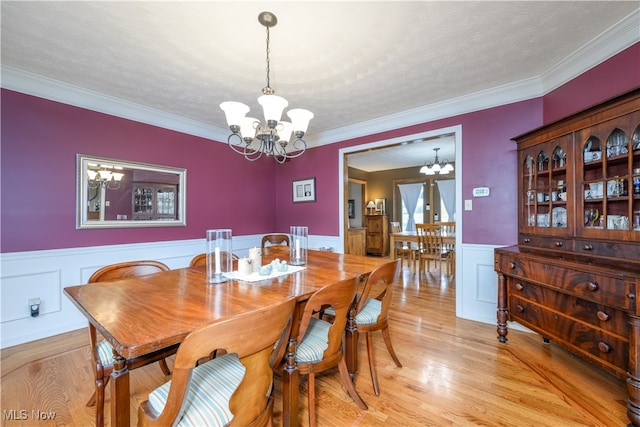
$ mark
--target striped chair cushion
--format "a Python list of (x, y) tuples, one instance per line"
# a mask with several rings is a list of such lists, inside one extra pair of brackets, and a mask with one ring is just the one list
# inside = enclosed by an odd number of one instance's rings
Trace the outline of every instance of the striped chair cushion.
[[(184, 413), (177, 426), (182, 427), (220, 426), (227, 425), (234, 417), (229, 408), (229, 401), (232, 394), (241, 382), (246, 370), (239, 360), (237, 354), (231, 353), (211, 360), (193, 369), (186, 400), (183, 407)], [(171, 381), (169, 381), (149, 394), (148, 400), (150, 404), (156, 411), (161, 412), (166, 403)]]
[(366, 302), (362, 310), (356, 315), (355, 320), (356, 324), (362, 324), (360, 325), (376, 323), (377, 319), (381, 312), (381, 301), (375, 299), (369, 298)]
[(329, 316), (335, 317), (335, 309), (334, 311), (333, 307), (329, 307), (325, 309), (324, 310), (324, 314), (328, 315)]
[(312, 317), (310, 320), (309, 326), (303, 338), (296, 348), (296, 362), (309, 363), (322, 360), (323, 354), (328, 347), (328, 334), (331, 324), (328, 322)]
[(97, 346), (97, 350), (100, 362), (104, 366), (113, 364), (113, 349), (111, 345), (105, 340), (101, 340)]

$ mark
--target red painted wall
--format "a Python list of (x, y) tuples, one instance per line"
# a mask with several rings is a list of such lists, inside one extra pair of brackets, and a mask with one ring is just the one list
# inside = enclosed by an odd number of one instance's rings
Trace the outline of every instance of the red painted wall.
[[(271, 158), (249, 163), (240, 156), (232, 153), (225, 144), (2, 89), (1, 120), (1, 251), (10, 252), (144, 242), (178, 240), (204, 237), (206, 228), (232, 228), (236, 235), (260, 233), (275, 228), (275, 167)], [(187, 226), (96, 230), (75, 230), (76, 198), (76, 153), (187, 168)]]
[(640, 85), (640, 43), (636, 43), (618, 54), (554, 90), (544, 96), (544, 123), (550, 123), (603, 101), (626, 92)]
[(312, 176), (316, 176), (317, 203), (306, 203), (289, 208), (290, 194), (279, 194), (277, 198), (277, 225), (279, 229), (287, 229), (297, 218), (306, 217), (310, 234), (338, 235), (341, 226), (335, 213), (339, 211), (339, 150), (346, 147), (390, 139), (451, 126), (462, 125), (463, 157), (463, 199), (471, 199), (473, 187), (486, 186), (491, 188), (491, 196), (483, 199), (475, 198), (472, 212), (463, 211), (463, 239), (464, 243), (513, 244), (517, 241), (516, 195), (516, 147), (510, 138), (542, 124), (542, 99), (535, 99), (377, 134), (325, 146), (313, 149), (311, 154), (281, 166), (277, 173), (278, 187), (284, 188), (294, 180)]
[[(516, 199), (516, 155), (512, 137), (640, 85), (639, 45), (638, 43), (543, 97), (311, 149), (303, 157), (278, 166), (270, 158), (250, 163), (230, 151), (224, 144), (2, 89), (1, 132), (1, 252), (7, 252), (200, 238), (208, 228), (232, 228), (235, 235), (256, 234), (273, 231), (288, 231), (290, 225), (308, 225), (312, 235), (339, 236), (338, 149), (345, 147), (461, 124), (463, 139), (463, 199), (471, 198), (472, 187), (489, 186), (492, 192), (490, 197), (483, 199), (475, 198), (472, 212), (463, 211), (463, 242), (481, 244), (514, 244), (517, 237)], [(75, 230), (75, 153), (188, 168), (187, 227), (92, 230)], [(292, 180), (316, 177), (316, 203), (293, 204), (291, 198)]]

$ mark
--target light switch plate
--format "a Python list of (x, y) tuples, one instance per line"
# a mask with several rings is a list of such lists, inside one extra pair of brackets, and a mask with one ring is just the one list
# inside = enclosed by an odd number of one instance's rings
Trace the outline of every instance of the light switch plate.
[(464, 207), (465, 211), (471, 211), (472, 209), (472, 201), (470, 198), (469, 200), (465, 200), (465, 205)]

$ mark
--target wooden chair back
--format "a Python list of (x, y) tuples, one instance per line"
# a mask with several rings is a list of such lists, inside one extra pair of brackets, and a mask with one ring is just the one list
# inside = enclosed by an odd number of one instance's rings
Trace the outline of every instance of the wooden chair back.
[(416, 224), (416, 230), (418, 239), (419, 253), (421, 257), (427, 257), (440, 258), (442, 255), (442, 241), (440, 225), (436, 224)]
[(288, 234), (268, 234), (263, 236), (261, 243), (261, 247), (263, 250), (267, 247), (277, 245), (286, 246), (290, 246), (290, 240)]
[[(388, 319), (388, 311), (391, 303), (392, 289), (392, 285), (399, 271), (401, 259), (398, 259), (384, 264), (375, 269), (369, 276), (366, 281), (362, 292), (358, 297), (358, 301), (356, 307), (356, 315), (361, 312), (368, 298), (373, 298), (381, 301), (381, 312), (378, 318), (378, 323), (382, 322), (386, 323), (386, 319)], [(372, 292), (377, 295), (374, 296)]]
[(456, 229), (456, 222), (442, 222), (440, 223), (441, 229), (443, 234), (447, 235), (455, 235)]
[[(197, 267), (201, 266), (206, 267), (206, 253), (195, 255), (190, 262), (189, 267)], [(239, 258), (236, 254), (231, 254), (233, 266), (233, 270), (237, 270), (237, 262)], [(225, 262), (226, 252), (221, 253), (221, 258), (222, 262)]]
[(109, 281), (122, 279), (128, 277), (146, 275), (169, 270), (169, 267), (162, 262), (150, 260), (141, 260), (139, 261), (133, 261), (114, 264), (101, 268), (92, 274), (88, 281), (90, 283)]
[(138, 426), (163, 426), (176, 425), (183, 412), (192, 371), (200, 358), (206, 357), (215, 349), (224, 349), (229, 353), (236, 353), (247, 370), (239, 386), (232, 394), (229, 407), (234, 416), (229, 426), (270, 425), (273, 406), (273, 368), (283, 357), (293, 321), (293, 314), (296, 302), (294, 297), (280, 302), (226, 319), (215, 321), (196, 330), (187, 336), (180, 346), (176, 355), (173, 373), (165, 407), (162, 413), (155, 413), (148, 401), (143, 402), (138, 409)]
[[(344, 332), (346, 325), (348, 312), (351, 308), (355, 298), (359, 278), (353, 278), (340, 281), (316, 291), (308, 300), (301, 318), (296, 342), (300, 344), (306, 332), (310, 322), (311, 317), (325, 308), (331, 306), (335, 312), (335, 318), (329, 330), (328, 341), (329, 339), (328, 348), (324, 351), (322, 365), (327, 361), (327, 365), (335, 366), (337, 362), (342, 356), (342, 344)], [(316, 369), (319, 372), (325, 369), (324, 367)]]

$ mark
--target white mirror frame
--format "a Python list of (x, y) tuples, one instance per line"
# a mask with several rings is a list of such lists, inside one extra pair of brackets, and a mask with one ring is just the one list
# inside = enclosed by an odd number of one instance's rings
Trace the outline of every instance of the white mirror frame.
[[(100, 157), (94, 157), (81, 154), (76, 154), (77, 169), (77, 186), (76, 229), (83, 229), (122, 228), (137, 227), (186, 226), (186, 169), (135, 162), (125, 161)], [(133, 215), (129, 212), (126, 219), (111, 220), (97, 219), (89, 219), (89, 208), (88, 210), (90, 184), (88, 178), (89, 165), (109, 166), (139, 171), (154, 172), (177, 175), (178, 182), (177, 207), (177, 219), (156, 219), (138, 220), (132, 219)]]

